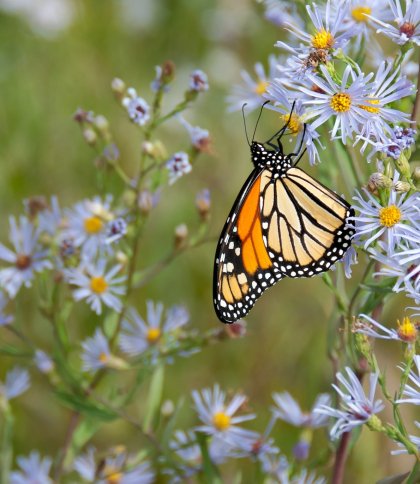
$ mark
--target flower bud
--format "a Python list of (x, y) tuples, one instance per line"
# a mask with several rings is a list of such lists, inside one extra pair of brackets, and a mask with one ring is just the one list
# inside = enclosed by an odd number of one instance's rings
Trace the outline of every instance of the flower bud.
[(174, 412), (175, 408), (174, 403), (170, 400), (165, 400), (162, 405), (161, 408), (161, 413), (163, 417), (168, 418), (172, 416)]
[(152, 210), (153, 206), (153, 197), (152, 193), (148, 190), (144, 190), (139, 194), (138, 201), (138, 205), (141, 213), (145, 215), (146, 215)]
[(373, 194), (377, 193), (377, 189), (391, 188), (392, 184), (392, 180), (388, 177), (382, 173), (376, 172), (370, 176), (367, 187), (368, 191)]
[(418, 166), (414, 168), (413, 172), (412, 177), (415, 183), (419, 183), (420, 181), (420, 166)]
[(46, 198), (43, 196), (34, 196), (24, 201), (26, 210), (28, 212), (29, 218), (33, 219), (34, 218), (41, 212), (47, 209), (48, 208), (48, 204)]
[(92, 146), (96, 144), (97, 139), (97, 135), (95, 131), (94, 130), (90, 128), (86, 128), (83, 132), (83, 136), (85, 140), (88, 144)]
[(407, 182), (402, 181), (398, 181), (393, 184), (393, 188), (396, 192), (405, 193), (409, 191), (410, 191), (411, 187), (409, 183)]
[(175, 249), (179, 249), (183, 247), (185, 244), (186, 240), (188, 236), (188, 228), (186, 224), (179, 224), (175, 229), (175, 233), (174, 231), (175, 236), (174, 245), (175, 245)]
[(235, 339), (240, 338), (245, 336), (246, 334), (247, 329), (245, 320), (240, 319), (236, 322), (231, 324), (228, 324), (224, 326), (225, 331), (230, 339)]
[(397, 160), (395, 160), (395, 164), (398, 170), (405, 178), (409, 179), (411, 175), (410, 165), (404, 153), (401, 153), (401, 154)]
[(209, 213), (211, 205), (210, 193), (208, 189), (204, 189), (197, 194), (196, 199), (196, 206), (202, 221), (205, 222), (208, 220)]
[(115, 258), (116, 258), (116, 261), (124, 267), (127, 265), (128, 261), (129, 260), (127, 255), (123, 252), (121, 251), (117, 251)]
[(106, 140), (108, 140), (110, 136), (109, 129), (109, 123), (106, 117), (102, 115), (97, 115), (94, 119), (94, 124), (102, 138)]
[(118, 100), (121, 100), (124, 95), (126, 90), (126, 86), (123, 80), (122, 80), (118, 78), (114, 78), (111, 83), (111, 87), (115, 95)]

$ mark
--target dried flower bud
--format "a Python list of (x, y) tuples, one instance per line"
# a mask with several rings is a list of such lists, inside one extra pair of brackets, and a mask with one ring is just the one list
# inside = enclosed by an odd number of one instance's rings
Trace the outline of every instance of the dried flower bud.
[(111, 83), (111, 87), (115, 95), (118, 100), (121, 100), (125, 93), (126, 87), (124, 81), (118, 78), (114, 78)]
[(85, 123), (92, 123), (94, 120), (94, 115), (92, 111), (86, 111), (79, 107), (73, 116), (73, 119), (77, 122), (82, 124)]
[(405, 193), (409, 191), (410, 191), (411, 187), (409, 183), (407, 182), (402, 181), (398, 181), (393, 184), (393, 189), (397, 192)]
[(208, 220), (209, 213), (211, 205), (210, 192), (208, 189), (204, 189), (197, 194), (196, 199), (196, 206), (200, 216), (201, 220), (205, 222), (206, 221)]
[(168, 418), (172, 416), (174, 412), (175, 408), (174, 403), (170, 400), (165, 400), (162, 405), (161, 408), (161, 413), (163, 417)]
[(247, 329), (245, 320), (241, 319), (236, 322), (231, 324), (228, 324), (224, 326), (225, 331), (230, 339), (234, 339), (244, 337), (246, 334)]
[(367, 188), (369, 192), (374, 194), (377, 193), (377, 189), (390, 188), (392, 185), (392, 180), (386, 176), (382, 173), (376, 172), (371, 175), (368, 182)]
[(138, 201), (138, 205), (141, 213), (145, 215), (146, 215), (152, 210), (153, 206), (153, 197), (152, 193), (148, 190), (144, 190), (139, 194)]
[(37, 214), (47, 209), (48, 208), (48, 204), (46, 198), (43, 196), (36, 196), (28, 198), (25, 202), (24, 202), (26, 210), (28, 214), (31, 219), (36, 218)]
[(183, 247), (188, 236), (188, 228), (186, 224), (179, 224), (175, 229), (175, 239), (174, 244), (176, 249), (179, 249)]
[(94, 130), (90, 128), (86, 128), (83, 132), (83, 136), (85, 140), (88, 144), (92, 146), (96, 144), (97, 139), (97, 135), (95, 131)]

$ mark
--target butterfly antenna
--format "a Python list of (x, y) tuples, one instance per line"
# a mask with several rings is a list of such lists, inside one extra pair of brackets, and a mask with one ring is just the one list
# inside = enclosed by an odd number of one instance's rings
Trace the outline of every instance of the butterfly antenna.
[(266, 103), (265, 101), (261, 107), (260, 111), (255, 127), (252, 139), (252, 142), (254, 142), (254, 140), (257, 128), (263, 111), (263, 108), (271, 101), (267, 100)]
[(278, 137), (281, 138), (284, 134), (289, 125), (290, 122), (292, 118), (292, 116), (296, 102), (296, 99), (295, 99), (292, 104), (292, 105), (288, 119), (284, 126), (278, 130), (275, 134), (268, 139), (265, 143), (270, 143), (273, 139)]
[(247, 141), (249, 146), (251, 146), (249, 141), (249, 137), (248, 135), (246, 122), (245, 115), (245, 107), (247, 104), (248, 103), (244, 103), (242, 106), (242, 111), (244, 127)]

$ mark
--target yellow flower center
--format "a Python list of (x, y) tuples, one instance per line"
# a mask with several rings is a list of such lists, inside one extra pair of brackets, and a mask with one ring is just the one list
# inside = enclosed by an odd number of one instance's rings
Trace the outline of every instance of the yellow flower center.
[(358, 22), (368, 22), (369, 18), (365, 15), (370, 15), (372, 11), (373, 10), (369, 7), (359, 6), (355, 8), (354, 8), (351, 13), (354, 20)]
[(254, 90), (256, 94), (257, 94), (261, 96), (265, 93), (269, 85), (269, 82), (264, 80), (260, 80), (257, 84)]
[(333, 110), (338, 113), (347, 112), (350, 110), (352, 101), (351, 96), (347, 93), (341, 92), (333, 95), (330, 101), (330, 105)]
[(280, 119), (286, 123), (288, 123), (288, 128), (293, 135), (295, 135), (301, 131), (303, 126), (299, 116), (297, 114), (293, 113), (291, 114), (293, 115), (285, 114), (280, 116)]
[(408, 317), (404, 317), (402, 323), (397, 319), (398, 330), (397, 331), (399, 336), (403, 341), (408, 342), (414, 342), (417, 338), (418, 330), (416, 326)]
[(217, 430), (222, 431), (226, 430), (230, 427), (230, 423), (231, 419), (226, 413), (222, 412), (216, 412), (213, 416), (213, 423)]
[(102, 352), (102, 354), (101, 352), (98, 358), (100, 362), (105, 364), (106, 362), (107, 364), (108, 359), (108, 355), (106, 353)]
[(377, 99), (371, 99), (366, 102), (368, 102), (370, 106), (363, 105), (359, 105), (360, 108), (371, 113), (376, 114), (380, 112), (380, 107), (374, 107), (374, 105), (377, 105), (381, 102)]
[(382, 208), (379, 213), (379, 220), (381, 224), (382, 225), (386, 227), (391, 227), (393, 226), (401, 220), (401, 216), (402, 216), (400, 209), (396, 206), (394, 205), (390, 205), (392, 206)]
[(94, 216), (84, 219), (84, 225), (85, 231), (89, 234), (95, 234), (101, 231), (103, 224), (102, 220), (97, 216)]
[(152, 344), (157, 342), (159, 339), (161, 335), (161, 330), (158, 328), (149, 328), (147, 334), (147, 338), (148, 342)]
[(334, 36), (328, 31), (324, 29), (319, 30), (316, 34), (312, 36), (312, 46), (316, 49), (331, 49), (333, 46), (335, 42)]
[(117, 471), (114, 466), (110, 466), (105, 469), (106, 483), (109, 484), (118, 484), (121, 482), (123, 475), (122, 473)]
[(92, 277), (90, 283), (90, 287), (93, 292), (97, 294), (101, 294), (105, 292), (107, 290), (108, 286), (108, 285), (104, 277), (100, 276), (95, 276), (97, 277)]

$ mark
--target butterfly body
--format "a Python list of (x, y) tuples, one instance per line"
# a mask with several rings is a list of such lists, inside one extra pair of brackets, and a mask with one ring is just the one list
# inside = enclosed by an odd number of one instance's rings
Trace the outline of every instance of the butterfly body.
[(246, 315), (265, 290), (284, 277), (310, 277), (328, 270), (336, 261), (341, 259), (350, 246), (353, 229), (346, 224), (347, 218), (353, 215), (353, 211), (346, 201), (294, 165), (294, 154), (285, 155), (279, 142), (279, 149), (266, 149), (262, 143), (251, 142), (251, 157), (254, 169), (236, 199), (222, 232), (216, 252), (214, 275), (214, 305), (216, 313), (222, 322), (231, 323)]

